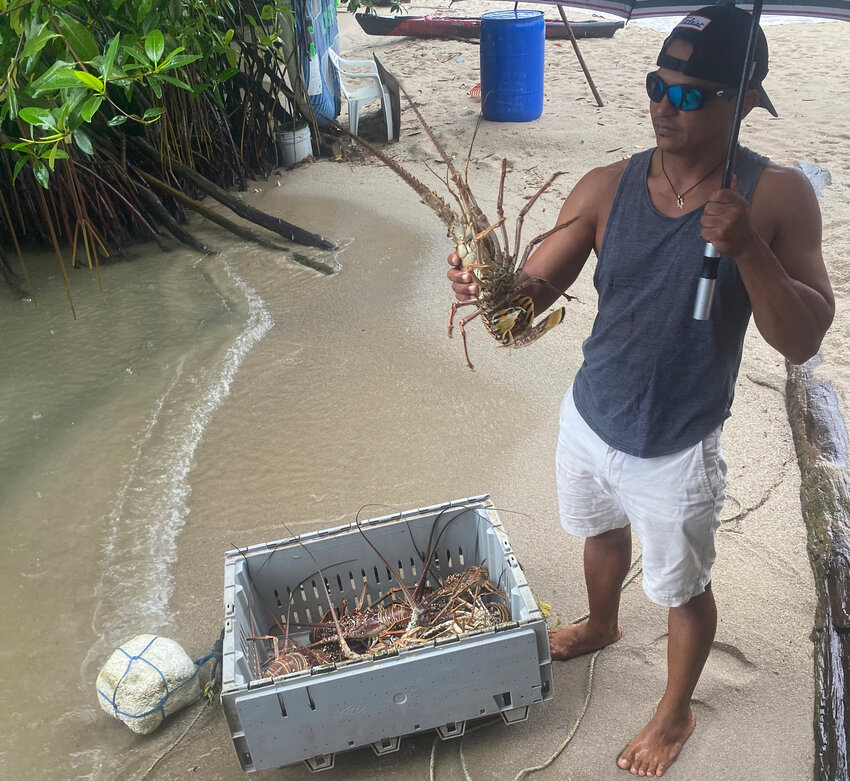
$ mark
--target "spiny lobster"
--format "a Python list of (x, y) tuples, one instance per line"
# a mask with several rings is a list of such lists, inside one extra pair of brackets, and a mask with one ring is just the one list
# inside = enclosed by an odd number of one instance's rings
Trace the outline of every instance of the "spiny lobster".
[(531, 285), (542, 284), (552, 288), (569, 302), (573, 298), (543, 279), (532, 277), (518, 280), (532, 249), (552, 234), (571, 225), (578, 217), (558, 225), (530, 241), (520, 257), (520, 239), (523, 220), (536, 201), (563, 172), (554, 173), (521, 210), (516, 220), (514, 248), (510, 250), (503, 208), (504, 188), (507, 172), (507, 160), (503, 158), (497, 206), (498, 221), (491, 223), (476, 202), (468, 183), (468, 167), (472, 145), (462, 177), (407, 92), (400, 85), (400, 90), (447, 166), (446, 186), (460, 210), (460, 215), (446, 202), (393, 159), (363, 139), (336, 125), (397, 174), (417, 192), (424, 203), (432, 209), (447, 227), (463, 270), (469, 272), (478, 290), (477, 297), (468, 301), (454, 301), (451, 306), (447, 335), (452, 336), (456, 311), (461, 307), (474, 306), (476, 311), (458, 321), (468, 368), (475, 370), (468, 353), (465, 325), (479, 315), (487, 331), (503, 346), (520, 347), (531, 343), (563, 321), (565, 308), (555, 310), (536, 322), (532, 298), (523, 291)]
[[(490, 582), (487, 570), (482, 565), (472, 564), (462, 571), (448, 575), (441, 583), (432, 568), (436, 548), (442, 535), (455, 518), (451, 519), (436, 534), (442, 512), (435, 518), (425, 552), (419, 553), (424, 567), (414, 587), (406, 585), (402, 576), (370, 540), (356, 517), (355, 522), (364, 540), (377, 554), (398, 585), (383, 595), (368, 608), (364, 608), (367, 583), (353, 611), (348, 613), (346, 599), (338, 610), (333, 605), (326, 580), (316, 561), (318, 580), (325, 595), (328, 611), (319, 624), (290, 623), (291, 592), (282, 624), (257, 590), (280, 634), (253, 635), (247, 640), (272, 642), (272, 653), (262, 662), (255, 646), (256, 670), (263, 677), (276, 677), (322, 665), (361, 659), (363, 655), (401, 649), (440, 638), (498, 625), (510, 618), (510, 611), (504, 601), (505, 595)], [(292, 625), (311, 628), (309, 645), (297, 644), (288, 636)], [(435, 587), (428, 587), (429, 576), (440, 583)], [(401, 593), (404, 601), (396, 601)], [(307, 547), (303, 549), (313, 558)]]

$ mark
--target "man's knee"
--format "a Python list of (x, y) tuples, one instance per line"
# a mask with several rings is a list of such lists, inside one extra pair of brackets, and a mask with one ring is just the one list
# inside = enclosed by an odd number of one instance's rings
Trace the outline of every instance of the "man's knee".
[(631, 526), (628, 524), (622, 527), (609, 530), (587, 538), (588, 542), (594, 542), (603, 545), (621, 545), (625, 543), (631, 544)]
[(713, 609), (714, 604), (714, 600), (711, 581), (709, 581), (702, 592), (692, 597), (681, 605), (669, 607), (670, 611), (679, 611), (683, 614), (687, 614), (691, 613), (698, 614), (707, 609)]

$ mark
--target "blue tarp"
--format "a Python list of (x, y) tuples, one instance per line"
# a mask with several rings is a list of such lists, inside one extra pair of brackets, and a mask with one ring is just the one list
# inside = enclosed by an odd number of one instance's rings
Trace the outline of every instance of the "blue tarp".
[(293, 0), (296, 16), (297, 32), (298, 40), (302, 42), (301, 53), (301, 62), (304, 81), (317, 119), (320, 125), (327, 124), (339, 115), (341, 108), (340, 88), (337, 74), (331, 63), (327, 53), (332, 46), (338, 51), (338, 30), (335, 0)]

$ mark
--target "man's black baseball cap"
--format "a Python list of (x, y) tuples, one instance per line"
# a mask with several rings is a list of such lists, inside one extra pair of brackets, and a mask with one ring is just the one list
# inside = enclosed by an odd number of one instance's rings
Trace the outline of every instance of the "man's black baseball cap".
[[(733, 5), (711, 5), (692, 12), (675, 27), (664, 42), (657, 61), (657, 66), (736, 88), (740, 85), (752, 18), (751, 14)], [(764, 32), (759, 27), (756, 43), (754, 60), (748, 87), (759, 92), (759, 105), (775, 116), (779, 116), (762, 87), (762, 81), (768, 72), (768, 49)], [(675, 40), (681, 40), (693, 45), (692, 54), (687, 61), (666, 54), (669, 44)]]

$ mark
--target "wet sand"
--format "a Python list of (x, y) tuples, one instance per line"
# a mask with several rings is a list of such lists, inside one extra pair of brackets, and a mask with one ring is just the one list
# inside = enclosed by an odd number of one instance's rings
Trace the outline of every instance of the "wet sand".
[[(366, 159), (361, 163), (324, 161), (286, 174), (284, 187), (258, 196), (266, 208), (288, 193), (343, 186), (354, 220), (348, 236), (380, 229), (387, 248), (365, 269), (347, 264), (317, 297), (288, 299), (285, 320), (251, 358), (281, 384), (280, 406), (271, 411), (252, 408), (249, 388), (234, 390), (233, 413), (247, 416), (240, 436), (217, 437), (214, 429), (198, 454), (197, 476), (204, 475), (217, 448), (228, 447), (233, 467), (212, 495), (193, 495), (193, 513), (204, 529), (189, 529), (180, 542), (181, 560), (190, 564), (178, 585), (177, 603), (189, 607), (199, 631), (218, 614), (203, 596), (217, 590), (221, 575), (202, 564), (213, 549), (282, 536), (280, 524), (330, 525), (350, 521), (362, 504), (379, 503), (401, 508), (490, 491), (532, 585), (563, 622), (579, 616), (587, 608), (581, 574), (581, 543), (562, 534), (557, 524), (552, 464), (559, 399), (580, 362), (580, 344), (594, 315), (590, 268), (579, 279), (565, 325), (530, 349), (512, 354), (497, 350), (479, 329), (471, 334), (474, 374), (463, 368), (459, 344), (444, 339), (444, 317), (449, 298), (443, 278), (447, 242), (435, 217), (387, 170)], [(815, 599), (799, 505), (799, 476), (784, 406), (785, 363), (750, 329), (732, 417), (723, 438), (731, 472), (713, 582), (721, 616), (715, 646), (695, 695), (697, 730), (668, 775), (672, 778), (737, 779), (810, 778), (813, 758), (811, 632)], [(509, 161), (505, 212), (511, 215), (555, 170), (567, 172), (526, 220), (527, 239), (551, 226), (561, 198), (586, 170), (653, 144), (642, 83), (664, 34), (631, 25), (612, 39), (581, 42), (582, 51), (606, 106), (597, 108), (568, 43), (547, 43), (546, 100), (542, 119), (522, 125), (483, 123), (479, 129), (468, 173), (475, 191), (492, 212), (502, 156)], [(829, 23), (767, 26), (774, 59), (767, 87), (781, 118), (757, 112), (745, 121), (741, 141), (783, 164), (813, 163), (830, 170), (833, 184), (824, 191), (825, 253), (840, 302), (846, 301), (849, 157), (845, 102), (822, 94), (814, 102), (800, 81), (804, 69), (815, 69), (805, 84), (825, 82), (843, 58), (843, 26)], [(618, 752), (648, 719), (664, 684), (665, 612), (644, 597), (638, 579), (623, 594), (623, 641), (603, 651), (596, 666), (590, 707), (573, 742), (540, 778), (597, 780), (627, 777), (614, 764)], [(469, 42), (368, 38), (340, 12), (342, 53), (365, 58), (375, 52), (412, 94), (450, 153), (464, 159), (480, 104), (467, 93), (478, 81), (478, 49)], [(506, 778), (549, 757), (578, 718), (587, 683), (588, 658), (555, 664), (555, 700), (532, 709), (528, 723), (487, 727), (464, 738), (463, 750), (471, 778)], [(425, 736), (403, 741), (399, 754), (376, 758), (369, 749), (337, 756), (337, 776), (351, 779), (424, 777), (433, 740)], [(222, 779), (240, 775), (219, 718), (210, 717), (190, 743), (176, 751), (162, 777), (175, 778), (201, 758), (200, 771)], [(424, 180), (440, 183), (424, 168), (438, 158), (408, 108), (404, 110), (401, 143), (382, 147)], [(823, 376), (833, 381), (844, 404), (849, 386), (845, 309), (842, 305), (823, 347)], [(337, 404), (314, 411), (282, 379), (292, 370), (309, 372), (309, 382), (339, 386)], [(437, 778), (462, 778), (457, 743), (437, 745)], [(289, 369), (276, 368), (284, 344), (310, 341)], [(268, 458), (281, 464), (271, 484), (258, 481), (253, 465)], [(422, 239), (422, 250), (393, 240), (402, 226)], [(306, 769), (293, 767), (267, 777), (307, 778)], [(345, 358), (328, 359), (331, 341), (345, 343)], [(361, 127), (380, 139), (377, 111)], [(307, 319), (331, 329), (305, 336)], [(330, 451), (309, 445), (312, 437), (336, 443)], [(457, 8), (464, 14), (489, 9), (470, 3)], [(310, 227), (334, 234), (319, 218)]]
[[(577, 281), (565, 324), (526, 351), (500, 351), (480, 327), (469, 329), (475, 373), (465, 368), (459, 341), (444, 337), (450, 294), (444, 275), (449, 243), (438, 220), (394, 174), (367, 158), (348, 156), (297, 167), (243, 195), (261, 207), (341, 242), (338, 275), (323, 278), (264, 250), (239, 245), (232, 261), (246, 287), (260, 296), (273, 325), (246, 354), (191, 455), (185, 523), (178, 539), (167, 621), (137, 608), (137, 632), (159, 631), (180, 641), (194, 657), (206, 653), (222, 627), (223, 553), (228, 549), (351, 521), (363, 505), (375, 505), (372, 515), (490, 492), (531, 585), (562, 622), (586, 611), (580, 542), (561, 533), (557, 520), (553, 463), (559, 401), (579, 365), (595, 309), (590, 266)], [(715, 647), (695, 695), (696, 731), (667, 777), (675, 779), (809, 779), (813, 762), (811, 633), (815, 597), (799, 503), (799, 476), (784, 406), (785, 363), (750, 329), (732, 417), (723, 434), (730, 479), (713, 580), (720, 616)], [(585, 171), (653, 144), (642, 83), (664, 36), (657, 31), (629, 25), (612, 39), (579, 42), (605, 106), (597, 108), (568, 42), (547, 42), (546, 100), (542, 119), (520, 125), (482, 123), (472, 153), (469, 178), (485, 210), (493, 213), (502, 156), (509, 159), (505, 212), (512, 217), (554, 170), (567, 172), (526, 219), (526, 239), (551, 227), (563, 196)], [(846, 28), (837, 23), (767, 27), (773, 60), (766, 86), (781, 118), (758, 112), (746, 120), (741, 141), (783, 164), (814, 163), (830, 170), (833, 182), (823, 193), (824, 249), (839, 302), (836, 322), (824, 343), (821, 376), (832, 381), (846, 410), (850, 365), (846, 357), (850, 161), (846, 100), (829, 88), (844, 59)], [(535, 778), (597, 781), (629, 777), (615, 766), (616, 755), (647, 721), (664, 684), (665, 611), (647, 601), (637, 580), (625, 590), (622, 606), (623, 639), (597, 658), (590, 705), (575, 737), (559, 759)], [(414, 96), (448, 150), (462, 161), (468, 150), (480, 104), (467, 93), (478, 81), (478, 47), (470, 42), (370, 38), (340, 9), (341, 49), (346, 56), (367, 57), (374, 51)], [(587, 685), (588, 658), (555, 664), (555, 699), (532, 708), (528, 721), (508, 727), (499, 723), (466, 734), (461, 746), (471, 779), (506, 779), (547, 759), (565, 738), (581, 711)], [(75, 730), (59, 740), (51, 768), (66, 768), (63, 758), (98, 746), (100, 761), (86, 773), (90, 778), (139, 778), (194, 718), (195, 710), (183, 713), (149, 738), (136, 737), (98, 711), (64, 715)], [(219, 707), (206, 709), (183, 741), (147, 776), (155, 779), (202, 778), (217, 781), (243, 778)], [(361, 779), (427, 777), (433, 738), (403, 739), (399, 753), (377, 758), (369, 748), (339, 755), (327, 778)], [(436, 154), (409, 109), (403, 109), (401, 142), (383, 147), (438, 190)], [(250, 310), (220, 267), (210, 263), (209, 288), (222, 296), (223, 330), (237, 337)], [(463, 778), (458, 741), (436, 745), (436, 778)], [(80, 665), (80, 692), (92, 692), (104, 638)], [(308, 778), (305, 767), (262, 772), (256, 778)], [(465, 15), (493, 9), (471, 1), (452, 10)], [(360, 129), (378, 138), (378, 119), (367, 114)]]

